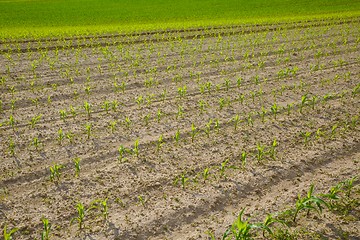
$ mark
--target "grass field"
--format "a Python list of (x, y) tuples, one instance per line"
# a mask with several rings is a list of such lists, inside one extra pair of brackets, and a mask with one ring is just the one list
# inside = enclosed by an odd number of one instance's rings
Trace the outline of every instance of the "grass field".
[(173, 1), (157, 0), (121, 1), (107, 0), (102, 1), (94, 0), (76, 0), (72, 1), (66, 0), (44, 0), (12, 1), (0, 0), (0, 35), (4, 38), (31, 35), (69, 35), (89, 33), (89, 34), (119, 31), (123, 32), (173, 28), (172, 29), (230, 24), (270, 22), (296, 20), (305, 20), (317, 18), (329, 18), (360, 15), (360, 0), (319, 0), (315, 1), (277, 0), (270, 1), (264, 0), (247, 1), (243, 0), (195, 0)]

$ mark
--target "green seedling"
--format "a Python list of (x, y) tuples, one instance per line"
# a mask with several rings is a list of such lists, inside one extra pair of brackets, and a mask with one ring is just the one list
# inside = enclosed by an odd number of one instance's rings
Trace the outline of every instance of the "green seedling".
[(37, 123), (38, 123), (42, 116), (42, 114), (38, 114), (40, 115), (35, 116), (31, 119), (30, 124), (31, 128), (34, 128)]
[(139, 155), (139, 139), (136, 139), (134, 145), (133, 152), (136, 156), (137, 158)]
[(15, 127), (16, 121), (12, 114), (9, 116), (9, 119), (8, 124), (13, 128), (11, 129), (15, 130)]
[(111, 103), (111, 107), (114, 112), (116, 112), (118, 107), (119, 103), (117, 100), (113, 100)]
[(309, 144), (310, 138), (312, 134), (311, 132), (301, 132), (302, 137), (303, 135), (304, 141), (304, 145), (307, 146)]
[(151, 116), (149, 112), (148, 114), (146, 114), (143, 118), (145, 122), (145, 126), (148, 126), (150, 120), (150, 116)]
[(202, 115), (205, 111), (206, 113), (207, 102), (203, 100), (199, 100), (198, 104), (199, 106), (200, 112)]
[(241, 122), (240, 117), (238, 114), (232, 118), (232, 120), (234, 123), (234, 127), (235, 131), (236, 131), (239, 124)]
[(318, 98), (317, 96), (314, 96), (309, 100), (313, 111), (314, 109), (315, 111), (315, 105)]
[(66, 110), (62, 109), (64, 110), (60, 110), (59, 112), (60, 116), (60, 119), (64, 121), (64, 123), (67, 116), (67, 114)]
[(276, 148), (278, 145), (278, 143), (276, 139), (274, 137), (274, 139), (270, 147), (269, 153), (270, 157), (274, 160), (276, 159)]
[(289, 116), (291, 112), (291, 110), (293, 106), (292, 102), (291, 104), (287, 104), (286, 107), (288, 117)]
[(242, 95), (239, 95), (239, 101), (242, 105), (243, 104), (245, 99), (245, 95), (244, 94), (240, 94)]
[(102, 110), (103, 108), (106, 112), (108, 114), (111, 107), (111, 102), (107, 101), (104, 101), (101, 107), (102, 107)]
[(174, 137), (173, 137), (176, 143), (177, 145), (180, 139), (180, 133), (179, 128), (175, 133)]
[(247, 153), (244, 151), (242, 151), (240, 158), (241, 158), (242, 168), (245, 169), (246, 161), (247, 157)]
[(75, 168), (75, 177), (79, 177), (81, 168), (80, 165), (80, 161), (82, 160), (78, 157), (74, 158), (73, 160)]
[(90, 139), (90, 137), (92, 134), (92, 124), (90, 123), (86, 123), (85, 126), (85, 130), (87, 137), (87, 139)]
[(275, 223), (279, 223), (285, 226), (286, 226), (285, 222), (281, 220), (274, 218), (272, 214), (268, 214), (264, 220), (263, 223), (257, 224), (256, 225), (257, 228), (261, 228), (263, 231), (263, 237), (266, 238), (265, 233), (266, 232), (272, 236), (273, 236), (273, 233), (270, 227), (270, 225), (274, 224)]
[(73, 118), (75, 118), (77, 115), (77, 113), (75, 109), (71, 104), (70, 106), (70, 112)]
[(186, 177), (185, 174), (182, 174), (180, 178), (181, 182), (182, 188), (185, 189), (186, 184), (189, 180), (190, 179)]
[(158, 109), (157, 114), (157, 120), (159, 124), (161, 119), (163, 113), (162, 113), (161, 109)]
[(118, 158), (119, 162), (123, 162), (121, 161), (125, 160), (124, 156), (127, 151), (128, 153), (128, 151), (123, 145), (119, 145), (121, 146), (118, 148), (119, 155)]
[(130, 129), (132, 122), (129, 117), (126, 116), (125, 119), (125, 124), (126, 128)]
[(141, 105), (144, 101), (143, 97), (141, 94), (140, 96), (136, 98), (136, 104), (137, 102), (139, 109), (141, 106)]
[(204, 131), (209, 139), (210, 136), (210, 133), (212, 124), (213, 122), (211, 118), (208, 123), (206, 125)]
[(338, 127), (338, 125), (336, 124), (332, 126), (331, 133), (331, 139), (335, 138), (336, 130)]
[(303, 107), (307, 104), (306, 103), (308, 100), (307, 94), (303, 95), (301, 98), (301, 102), (299, 110), (301, 114), (302, 112)]
[(83, 107), (85, 110), (87, 114), (88, 118), (90, 118), (91, 110), (91, 104), (86, 101), (85, 100)]
[(191, 128), (191, 141), (193, 144), (196, 135), (198, 134), (198, 131), (194, 124), (195, 123), (192, 123)]
[(107, 198), (103, 200), (101, 199), (97, 199), (91, 202), (90, 205), (90, 206), (87, 211), (94, 210), (92, 209), (97, 209), (101, 212), (101, 216), (102, 216), (105, 222), (106, 220), (107, 222), (109, 213), (108, 210), (108, 202), (107, 204), (108, 198)]
[(243, 208), (238, 217), (234, 222), (226, 235), (226, 237), (231, 234), (235, 239), (242, 240), (251, 239), (252, 234), (250, 233), (251, 229), (255, 228), (256, 226), (250, 223), (246, 220), (242, 220), (242, 216), (244, 212), (245, 208)]
[(115, 121), (110, 121), (109, 123), (109, 127), (111, 131), (111, 133), (114, 133), (116, 131), (117, 125), (117, 120), (113, 120)]
[(276, 103), (274, 103), (271, 107), (271, 112), (273, 113), (274, 117), (275, 121), (276, 119), (276, 118), (278, 111), (278, 107)]
[(183, 107), (179, 105), (178, 108), (178, 110), (176, 118), (177, 119), (182, 117), (184, 113), (184, 108)]
[(50, 167), (50, 181), (59, 181), (61, 175), (60, 170), (65, 167), (64, 166), (60, 164), (56, 164)]
[(41, 144), (39, 139), (37, 138), (39, 137), (34, 137), (32, 143), (31, 143), (35, 148), (36, 152), (38, 150)]
[(15, 148), (16, 146), (12, 138), (10, 136), (9, 140), (9, 144), (8, 149), (9, 155), (13, 157), (14, 155), (15, 157)]
[(76, 208), (78, 215), (75, 217), (71, 219), (70, 224), (70, 225), (74, 224), (72, 223), (76, 221), (78, 222), (79, 231), (80, 230), (84, 227), (83, 226), (85, 218), (86, 212), (84, 205), (80, 202), (78, 204), (77, 202)]
[(66, 138), (69, 140), (70, 144), (73, 144), (74, 142), (74, 133), (70, 132), (69, 132), (65, 134)]
[(156, 151), (157, 152), (159, 152), (164, 142), (163, 138), (163, 134), (161, 134), (157, 142)]
[(264, 123), (265, 122), (265, 118), (267, 111), (264, 107), (265, 106), (262, 106), (261, 110), (262, 111), (257, 113), (259, 114), (261, 118), (261, 122)]
[(50, 240), (50, 236), (51, 224), (50, 224), (48, 219), (46, 218), (42, 218), (41, 221), (42, 219), (43, 226), (43, 230), (41, 236), (41, 240)]
[(145, 203), (148, 201), (144, 198), (146, 197), (144, 197), (140, 195), (139, 194), (138, 199), (139, 203), (144, 207), (145, 207)]
[(248, 126), (253, 126), (253, 122), (252, 113), (249, 113), (247, 118), (247, 122)]
[(62, 129), (60, 128), (57, 133), (58, 133), (57, 139), (60, 145), (62, 145), (62, 142), (65, 137), (65, 135)]
[(258, 142), (256, 146), (257, 152), (256, 156), (259, 164), (260, 162), (261, 164), (261, 162), (263, 159), (265, 155), (265, 146), (264, 146), (259, 143)]
[(203, 172), (202, 171), (202, 176), (205, 184), (205, 181), (209, 178), (210, 172), (209, 173), (210, 169), (209, 168), (205, 168)]
[(214, 128), (218, 134), (220, 127), (220, 123), (218, 119), (216, 119), (214, 123)]
[(323, 200), (313, 195), (314, 185), (312, 184), (307, 194), (308, 195), (302, 198), (299, 193), (298, 196), (298, 198), (296, 202), (295, 211), (294, 215), (293, 222), (296, 222), (296, 220), (298, 213), (302, 210), (307, 210), (307, 214), (309, 214), (310, 210), (313, 210), (320, 214), (322, 213), (323, 206), (329, 207), (328, 206), (328, 204)]
[(16, 228), (12, 228), (8, 233), (7, 229), (7, 225), (5, 225), (3, 232), (3, 236), (4, 240), (12, 240), (13, 238), (14, 233), (15, 233), (20, 229)]

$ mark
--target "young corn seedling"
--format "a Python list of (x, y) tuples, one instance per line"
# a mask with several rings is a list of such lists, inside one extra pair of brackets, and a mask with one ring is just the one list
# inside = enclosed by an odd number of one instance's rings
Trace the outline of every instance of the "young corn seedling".
[(244, 170), (246, 165), (247, 153), (244, 151), (242, 151), (240, 158), (241, 158), (242, 167)]
[(50, 181), (54, 182), (54, 181), (58, 182), (60, 179), (61, 174), (60, 171), (60, 170), (65, 167), (64, 166), (60, 164), (56, 164), (50, 167)]
[(286, 107), (288, 117), (289, 116), (291, 112), (291, 110), (293, 106), (292, 102), (291, 104), (287, 104)]
[(185, 188), (185, 187), (187, 183), (189, 180), (190, 179), (186, 177), (185, 174), (182, 174), (180, 178), (181, 182), (181, 185), (184, 190)]
[(39, 139), (37, 138), (39, 137), (34, 137), (32, 143), (30, 144), (34, 146), (36, 151), (38, 151), (39, 148), (41, 144)]
[(322, 213), (323, 205), (327, 207), (328, 207), (328, 204), (323, 200), (313, 195), (314, 186), (312, 183), (306, 197), (301, 198), (300, 193), (296, 202), (295, 211), (294, 215), (293, 222), (296, 222), (296, 220), (298, 213), (302, 210), (307, 210), (307, 215), (309, 214), (310, 210), (313, 210), (319, 213), (320, 214)]
[(264, 220), (263, 223), (256, 224), (257, 227), (263, 230), (263, 237), (267, 239), (265, 235), (265, 231), (266, 232), (272, 237), (273, 237), (273, 233), (270, 227), (270, 225), (273, 225), (275, 223), (279, 223), (285, 226), (286, 226), (285, 222), (281, 220), (274, 218), (272, 214), (268, 214)]
[(306, 103), (308, 100), (307, 94), (303, 95), (301, 98), (301, 102), (299, 110), (302, 115), (302, 111), (303, 107), (307, 104)]
[(213, 122), (211, 118), (208, 123), (206, 125), (204, 131), (209, 139), (210, 136), (210, 133), (212, 124)]
[(90, 118), (91, 110), (91, 104), (86, 101), (85, 100), (83, 107), (85, 110), (87, 114), (88, 118)]
[(209, 177), (210, 173), (209, 171), (211, 170), (209, 168), (205, 168), (203, 172), (202, 171), (202, 175), (204, 182), (204, 184)]
[(136, 156), (137, 158), (139, 155), (139, 139), (136, 139), (134, 145), (133, 152)]
[(225, 174), (225, 171), (228, 169), (236, 169), (236, 167), (232, 165), (228, 166), (229, 160), (230, 159), (226, 159), (225, 161), (221, 163), (219, 171), (220, 173), (220, 178), (224, 177), (225, 179), (227, 178)]
[(68, 115), (66, 110), (64, 109), (63, 109), (59, 111), (60, 117), (61, 120), (65, 122), (67, 115)]
[(115, 112), (116, 112), (118, 107), (119, 103), (117, 100), (113, 100), (111, 103), (111, 109)]
[(276, 119), (276, 118), (278, 111), (278, 107), (276, 103), (274, 103), (271, 107), (271, 112), (273, 113), (274, 117), (275, 121)]
[(12, 228), (8, 233), (7, 229), (7, 225), (5, 225), (3, 232), (3, 236), (4, 240), (11, 240), (13, 239), (13, 235), (20, 229), (16, 228)]
[(262, 106), (261, 110), (262, 111), (257, 113), (259, 114), (261, 118), (261, 122), (264, 123), (265, 122), (265, 118), (267, 111), (264, 107), (265, 106)]
[(214, 128), (218, 134), (220, 127), (220, 123), (218, 119), (216, 119), (214, 123)]
[(59, 145), (62, 145), (62, 142), (65, 137), (65, 135), (62, 129), (60, 128), (57, 133), (58, 133), (57, 139), (59, 143)]
[(73, 159), (73, 161), (75, 168), (75, 177), (79, 177), (81, 168), (80, 165), (80, 161), (82, 160), (78, 157), (77, 157)]
[(338, 127), (338, 125), (336, 124), (334, 125), (333, 125), (331, 130), (331, 134), (330, 138), (333, 139), (334, 139), (336, 134), (336, 130)]
[(239, 124), (241, 122), (240, 117), (238, 114), (232, 118), (232, 120), (234, 123), (234, 127), (235, 131), (236, 131)]
[(125, 122), (125, 127), (128, 129), (130, 129), (132, 122), (129, 117), (126, 116), (125, 119), (124, 124)]
[(180, 133), (179, 128), (175, 133), (174, 137), (173, 137), (175, 141), (176, 144), (178, 144), (180, 139)]
[(261, 164), (261, 162), (263, 159), (265, 155), (265, 146), (264, 146), (259, 143), (258, 142), (256, 146), (257, 152), (256, 156), (259, 164), (260, 162)]
[(101, 215), (106, 223), (107, 219), (108, 221), (108, 214), (109, 216), (108, 207), (108, 202), (107, 204), (108, 198), (107, 198), (103, 200), (101, 199), (97, 199), (91, 202), (90, 205), (90, 206), (87, 211), (93, 210), (94, 209), (98, 209), (101, 213)]
[(111, 131), (111, 133), (114, 133), (116, 131), (117, 127), (117, 120), (113, 120), (115, 121), (110, 121), (109, 123), (109, 127)]
[(247, 121), (248, 126), (253, 126), (253, 122), (252, 113), (251, 112), (248, 114)]
[(206, 101), (202, 100), (199, 100), (198, 105), (199, 105), (200, 113), (202, 114), (207, 111), (206, 110), (207, 105)]
[(86, 123), (85, 126), (85, 130), (87, 137), (87, 139), (90, 139), (90, 137), (92, 134), (92, 124), (90, 123)]
[(10, 156), (13, 156), (11, 157), (15, 156), (15, 148), (16, 146), (12, 138), (10, 136), (9, 141), (8, 152)]
[(88, 211), (86, 211), (84, 206), (80, 201), (79, 204), (78, 202), (76, 206), (77, 214), (79, 214), (75, 217), (71, 219), (70, 224), (71, 226), (73, 223), (73, 222), (77, 221), (78, 223), (79, 230), (81, 230), (83, 227), (84, 222), (86, 213)]
[(245, 208), (243, 208), (238, 217), (231, 226), (226, 232), (226, 234), (224, 234), (225, 238), (223, 239), (229, 239), (227, 238), (230, 234), (231, 235), (236, 239), (240, 240), (244, 240), (251, 239), (252, 234), (251, 234), (250, 230), (257, 227), (257, 226), (248, 222), (246, 219), (246, 221), (242, 220), (242, 216), (244, 212)]
[(191, 141), (193, 144), (196, 135), (198, 134), (198, 131), (194, 124), (195, 123), (192, 123), (191, 130)]
[(137, 103), (139, 108), (142, 106), (140, 105), (144, 103), (144, 101), (143, 97), (141, 94), (140, 96), (136, 98), (136, 103)]
[(157, 142), (156, 150), (157, 154), (160, 150), (164, 142), (163, 138), (163, 134), (161, 134)]
[(315, 105), (318, 98), (317, 96), (314, 96), (309, 100), (313, 111), (314, 109), (315, 111)]
[(121, 146), (118, 148), (119, 155), (118, 158), (119, 162), (123, 162), (121, 161), (125, 160), (124, 156), (127, 151), (128, 153), (128, 151), (123, 145), (119, 145)]
[(274, 160), (276, 159), (276, 148), (278, 145), (278, 143), (276, 139), (274, 137), (274, 139), (270, 147), (269, 153), (270, 157)]
[(182, 117), (184, 113), (184, 108), (183, 107), (179, 105), (178, 108), (178, 110), (176, 118), (177, 119)]
[(307, 146), (308, 146), (310, 139), (310, 138), (312, 134), (311, 132), (301, 132), (302, 137), (303, 135), (304, 141), (304, 145)]
[(159, 124), (161, 119), (163, 113), (162, 113), (161, 109), (158, 109), (157, 114), (157, 120)]
[(12, 114), (11, 114), (9, 118), (8, 124), (11, 126), (14, 131), (15, 129), (15, 127), (16, 121)]
[(108, 114), (111, 107), (111, 102), (107, 101), (104, 101), (101, 107), (102, 107), (102, 110), (103, 108), (106, 112)]
[(51, 224), (50, 224), (48, 219), (46, 218), (42, 218), (41, 221), (42, 219), (43, 226), (43, 230), (41, 236), (41, 240), (50, 240), (50, 236)]
[(30, 124), (31, 128), (34, 128), (37, 123), (38, 123), (42, 116), (42, 114), (38, 114), (40, 115), (35, 116), (31, 119)]
[(145, 206), (145, 205), (148, 200), (146, 199), (144, 199), (146, 198), (140, 195), (138, 197), (139, 204), (143, 206), (144, 208)]

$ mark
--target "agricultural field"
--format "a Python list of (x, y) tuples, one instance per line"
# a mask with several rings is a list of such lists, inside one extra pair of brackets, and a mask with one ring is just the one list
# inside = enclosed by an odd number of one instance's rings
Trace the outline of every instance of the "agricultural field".
[(3, 37), (0, 43), (0, 223), (4, 239), (287, 239), (360, 239), (360, 131), (360, 16), (299, 21), (250, 23), (166, 30), (152, 30), (127, 33), (45, 36), (35, 38), (19, 34), (15, 38)]

